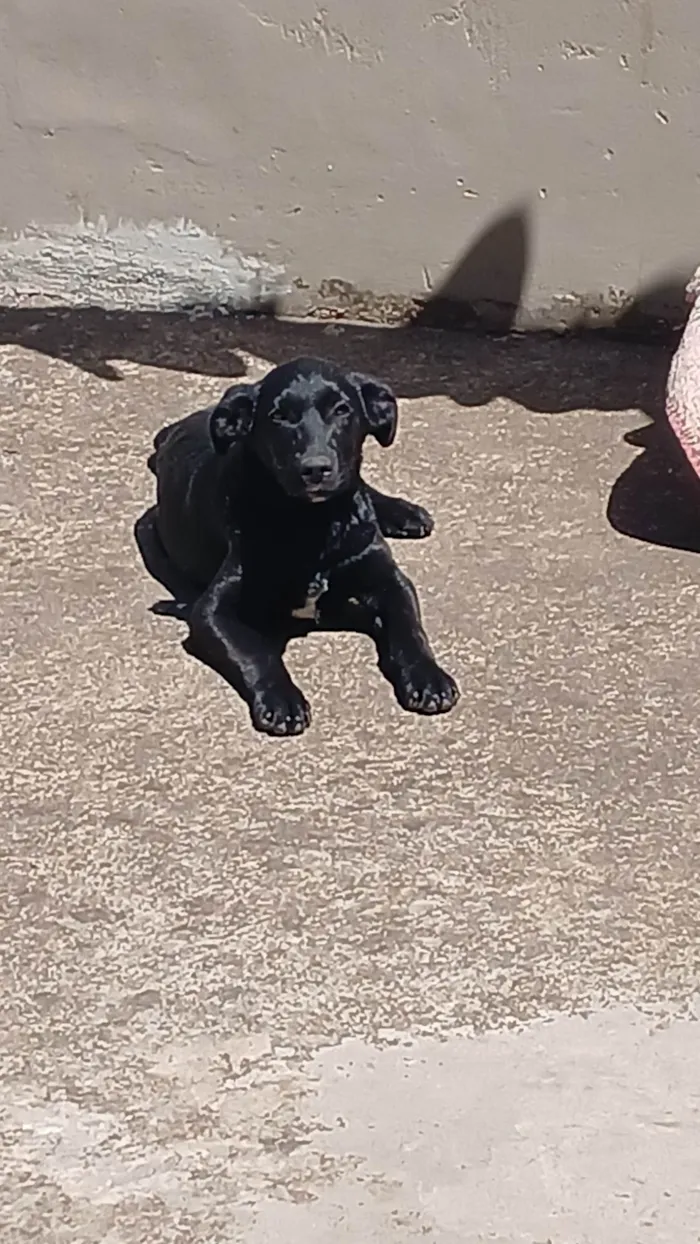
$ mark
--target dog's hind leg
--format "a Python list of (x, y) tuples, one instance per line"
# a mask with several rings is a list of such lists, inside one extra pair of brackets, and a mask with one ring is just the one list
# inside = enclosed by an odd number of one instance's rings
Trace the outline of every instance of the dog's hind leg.
[(153, 442), (154, 449), (157, 451), (165, 442), (173, 429), (176, 425), (174, 423), (170, 425), (166, 425), (157, 432), (154, 437)]
[(366, 491), (372, 503), (380, 530), (386, 538), (420, 539), (428, 537), (434, 529), (434, 520), (426, 509), (405, 499), (388, 496), (365, 484)]
[(151, 473), (156, 474), (156, 464), (158, 451), (167, 439), (172, 429), (176, 425), (166, 425), (157, 432), (153, 439), (153, 451), (147, 460), (147, 466)]
[(187, 617), (189, 611), (201, 593), (201, 589), (183, 576), (171, 562), (162, 543), (157, 527), (157, 507), (154, 506), (145, 511), (136, 522), (134, 528), (134, 536), (145, 567), (149, 574), (174, 597), (172, 604), (161, 602), (153, 607), (153, 611), (159, 613), (170, 613), (180, 617)]

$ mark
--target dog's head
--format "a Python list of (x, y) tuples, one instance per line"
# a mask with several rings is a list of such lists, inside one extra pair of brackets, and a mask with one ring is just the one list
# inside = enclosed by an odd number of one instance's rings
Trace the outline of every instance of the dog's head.
[(344, 373), (331, 364), (317, 359), (298, 359), (275, 368), (257, 385), (235, 385), (227, 391), (211, 415), (210, 430), (216, 452), (226, 453), (231, 446), (245, 440), (288, 495), (319, 502), (354, 485), (360, 470), (363, 442), (367, 434), (374, 435), (382, 446), (388, 447), (395, 438), (397, 423), (397, 401), (389, 388), (377, 381), (356, 373)]

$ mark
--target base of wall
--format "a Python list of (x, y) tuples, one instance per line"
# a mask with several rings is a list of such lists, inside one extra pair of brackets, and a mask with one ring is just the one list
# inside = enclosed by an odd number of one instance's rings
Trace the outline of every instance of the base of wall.
[(486, 333), (533, 332), (565, 334), (595, 331), (640, 340), (665, 340), (677, 333), (686, 320), (685, 282), (679, 278), (676, 284), (629, 294), (612, 289), (601, 295), (565, 293), (526, 306), (489, 298), (457, 299), (435, 296), (426, 299), (372, 293), (338, 280), (325, 281), (316, 291), (307, 290), (302, 298), (297, 291), (283, 301), (287, 313), (322, 319), (390, 325), (414, 324), (421, 327)]
[(452, 298), (435, 294), (425, 298), (374, 293), (339, 279), (328, 279), (315, 289), (299, 279), (291, 280), (282, 266), (240, 252), (185, 219), (170, 225), (155, 222), (143, 227), (127, 221), (110, 228), (103, 219), (95, 224), (83, 221), (51, 228), (30, 226), (18, 236), (0, 236), (0, 305), (8, 308), (65, 307), (153, 313), (183, 311), (196, 315), (254, 312), (386, 325), (414, 325), (482, 332), (544, 332), (567, 333), (595, 330), (642, 339), (662, 339), (678, 331), (687, 316), (683, 279), (634, 294), (612, 288), (596, 295), (568, 292), (518, 305), (495, 298)]

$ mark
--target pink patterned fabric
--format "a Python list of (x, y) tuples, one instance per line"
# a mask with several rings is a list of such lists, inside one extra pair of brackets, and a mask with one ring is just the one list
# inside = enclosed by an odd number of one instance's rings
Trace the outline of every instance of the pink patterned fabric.
[(686, 293), (691, 309), (681, 341), (673, 359), (667, 383), (666, 398), (666, 412), (669, 423), (695, 473), (700, 477), (700, 297), (700, 267), (687, 286)]

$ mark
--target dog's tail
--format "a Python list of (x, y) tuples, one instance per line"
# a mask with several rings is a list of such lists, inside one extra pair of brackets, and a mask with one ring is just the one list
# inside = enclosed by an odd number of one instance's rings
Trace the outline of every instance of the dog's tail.
[(151, 473), (156, 474), (156, 466), (158, 450), (164, 445), (170, 433), (175, 425), (167, 425), (158, 431), (153, 440), (154, 451), (147, 460), (147, 466)]

